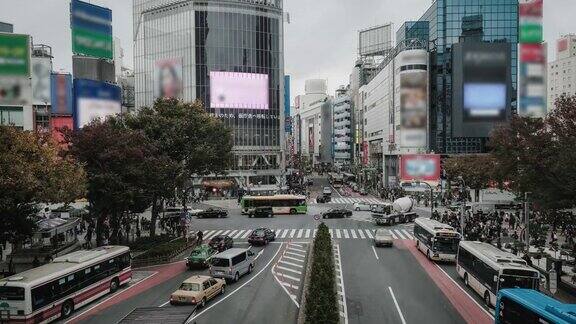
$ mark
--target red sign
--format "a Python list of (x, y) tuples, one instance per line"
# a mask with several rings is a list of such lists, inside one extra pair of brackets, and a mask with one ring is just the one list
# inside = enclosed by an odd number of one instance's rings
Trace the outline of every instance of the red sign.
[(50, 120), (50, 128), (52, 133), (52, 137), (59, 143), (63, 143), (64, 141), (62, 129), (67, 128), (73, 130), (73, 117), (69, 116), (52, 116)]
[(412, 154), (410, 155), (402, 155), (400, 159), (400, 179), (403, 181), (410, 181), (414, 180), (440, 182), (440, 155), (432, 154)]
[(362, 161), (363, 165), (367, 165), (368, 163), (368, 144), (365, 140), (362, 144)]
[(521, 61), (525, 63), (543, 63), (545, 60), (545, 56), (544, 49), (542, 44), (520, 44), (520, 53)]
[(522, 4), (521, 2), (519, 5), (519, 13), (520, 17), (542, 17), (543, 15), (543, 0), (530, 0)]
[(568, 39), (562, 39), (558, 41), (557, 46), (557, 50), (558, 52), (562, 52), (568, 49)]

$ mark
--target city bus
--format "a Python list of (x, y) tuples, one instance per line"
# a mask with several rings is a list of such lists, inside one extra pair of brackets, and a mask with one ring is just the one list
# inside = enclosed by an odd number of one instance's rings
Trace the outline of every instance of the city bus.
[(0, 322), (19, 323), (47, 323), (60, 318), (67, 318), (77, 309), (107, 294), (115, 291), (121, 286), (128, 283), (132, 276), (130, 251), (128, 247), (120, 246), (106, 246), (88, 250), (81, 250), (56, 258), (51, 262), (41, 266), (0, 280)]
[(274, 195), (272, 196), (244, 196), (241, 200), (241, 206), (242, 214), (247, 215), (257, 207), (272, 207), (274, 214), (307, 214), (307, 205), (305, 196), (293, 195)]
[(508, 288), (521, 288), (537, 290), (539, 288), (540, 274), (537, 270), (528, 266), (526, 261), (515, 255), (501, 250), (490, 244), (476, 241), (460, 241), (457, 258), (457, 270), (459, 277), (463, 279), (466, 286), (470, 287), (483, 298), (486, 305), (491, 307), (495, 305), (497, 296), (499, 289)]
[(329, 173), (329, 180), (331, 184), (334, 188), (341, 188), (344, 183), (344, 176), (340, 174), (336, 173), (332, 172), (334, 173)]
[(461, 236), (453, 227), (428, 218), (416, 218), (414, 224), (414, 238), (416, 242), (416, 247), (427, 256), (428, 259), (436, 261), (448, 261), (453, 262), (455, 261)]
[(495, 312), (495, 324), (516, 324), (543, 323), (572, 324), (576, 323), (576, 304), (565, 304), (542, 293), (531, 289), (511, 288), (513, 289), (501, 289), (498, 294)]

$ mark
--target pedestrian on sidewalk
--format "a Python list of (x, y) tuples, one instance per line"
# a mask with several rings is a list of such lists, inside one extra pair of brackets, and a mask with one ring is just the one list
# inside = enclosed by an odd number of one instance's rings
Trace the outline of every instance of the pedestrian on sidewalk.
[(203, 241), (203, 233), (200, 229), (197, 233), (197, 245), (201, 245)]

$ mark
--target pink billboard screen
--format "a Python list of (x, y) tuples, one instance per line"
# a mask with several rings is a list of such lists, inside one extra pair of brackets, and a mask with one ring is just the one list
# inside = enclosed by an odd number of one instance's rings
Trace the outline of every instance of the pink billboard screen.
[(210, 74), (210, 97), (211, 101), (210, 108), (258, 109), (264, 110), (269, 109), (268, 75), (264, 74), (243, 73), (233, 72), (220, 72), (212, 71)]

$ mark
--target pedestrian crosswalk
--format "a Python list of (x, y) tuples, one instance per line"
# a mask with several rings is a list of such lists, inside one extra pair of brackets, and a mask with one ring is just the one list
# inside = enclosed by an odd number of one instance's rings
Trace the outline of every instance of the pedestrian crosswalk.
[(352, 204), (360, 202), (372, 204), (381, 204), (382, 202), (383, 201), (377, 198), (365, 197), (332, 197), (330, 202), (326, 202), (329, 204)]
[[(364, 229), (356, 228), (354, 229), (329, 229), (331, 237), (335, 239), (349, 239), (353, 240), (374, 239), (374, 230), (370, 229)], [(277, 240), (287, 240), (310, 239), (314, 239), (317, 229), (271, 229), (275, 232)], [(204, 239), (208, 240), (217, 235), (227, 235), (238, 241), (245, 240), (247, 239), (252, 230), (205, 230), (203, 234)], [(388, 229), (393, 239), (413, 239), (413, 235), (409, 230), (401, 228)]]

